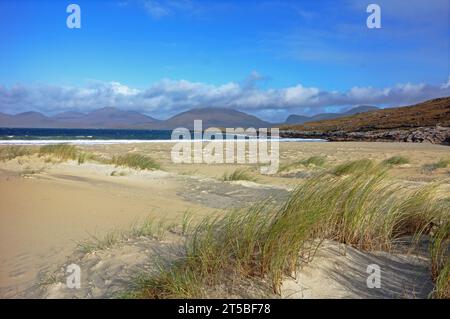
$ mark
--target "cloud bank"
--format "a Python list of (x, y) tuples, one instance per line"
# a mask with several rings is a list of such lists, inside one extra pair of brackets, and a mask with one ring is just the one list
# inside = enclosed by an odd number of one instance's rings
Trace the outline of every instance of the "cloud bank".
[(385, 88), (363, 87), (354, 87), (346, 91), (329, 91), (314, 87), (308, 87), (301, 84), (285, 88), (269, 89), (258, 88), (257, 83), (263, 78), (255, 73), (242, 83), (232, 82), (221, 85), (214, 85), (184, 80), (176, 80), (164, 79), (151, 85), (145, 89), (133, 88), (117, 82), (93, 82), (84, 87), (74, 87), (47, 85), (30, 85), (18, 84), (8, 87), (0, 85), (0, 112), (15, 114), (26, 111), (37, 111), (49, 114), (66, 111), (77, 111), (86, 112), (106, 106), (111, 106), (126, 110), (136, 110), (163, 119), (180, 112), (196, 107), (216, 107), (236, 109), (260, 116), (265, 120), (282, 121), (290, 114), (302, 114), (309, 115), (329, 111), (340, 111), (359, 105), (394, 106), (411, 104), (425, 100), (450, 95), (450, 75), (446, 82), (438, 85), (405, 83)]

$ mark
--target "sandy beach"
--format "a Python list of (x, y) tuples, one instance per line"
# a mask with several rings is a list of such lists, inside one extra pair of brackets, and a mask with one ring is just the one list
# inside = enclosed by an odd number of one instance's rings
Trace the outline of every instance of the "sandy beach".
[[(450, 299), (450, 91), (449, 0), (406, 1), (334, 1), (140, 0), (59, 2), (0, 0), (0, 30), (0, 145), (0, 299), (8, 299), (15, 311), (31, 307), (17, 307), (17, 299), (118, 299), (145, 299), (145, 308), (172, 316), (213, 317), (217, 316), (278, 317), (281, 312), (304, 313), (305, 299)], [(328, 309), (311, 302), (314, 312)], [(405, 310), (414, 311), (413, 304), (404, 302)]]
[[(317, 168), (307, 167), (271, 176), (260, 174), (257, 168), (251, 165), (213, 164), (173, 164), (170, 159), (171, 143), (149, 143), (145, 144), (85, 145), (79, 148), (103, 156), (133, 152), (149, 155), (159, 163), (162, 168), (152, 171), (142, 171), (89, 162), (80, 165), (74, 161), (60, 162), (48, 162), (36, 155), (19, 157), (0, 164), (0, 297), (13, 298), (31, 294), (32, 288), (37, 286), (43, 274), (57, 270), (70, 259), (79, 243), (92, 236), (101, 237), (113, 230), (126, 229), (149, 217), (169, 223), (179, 223), (185, 213), (189, 212), (195, 218), (222, 213), (232, 208), (244, 207), (268, 198), (281, 204), (296, 185)], [(428, 144), (390, 143), (360, 143), (354, 142), (338, 143), (302, 143), (286, 142), (280, 144), (280, 165), (313, 156), (325, 156), (327, 165), (335, 165), (346, 161), (366, 158), (381, 161), (393, 156), (403, 156), (409, 159), (409, 163), (391, 169), (390, 174), (396, 179), (409, 183), (425, 183), (448, 179), (441, 187), (448, 190), (449, 169), (440, 169), (430, 172), (424, 170), (423, 166), (450, 155), (449, 147)], [(224, 182), (220, 179), (224, 173), (232, 171), (238, 167), (246, 167), (255, 175), (255, 181)], [(121, 261), (126, 265), (137, 263), (142, 259), (142, 244), (130, 242), (136, 251), (133, 256), (131, 248), (125, 251), (131, 256)], [(328, 296), (322, 291), (308, 297)], [(126, 254), (121, 246), (122, 253), (116, 253), (115, 257)], [(113, 259), (112, 264), (120, 263), (120, 259)], [(95, 297), (105, 297), (104, 291)], [(348, 290), (343, 295), (351, 296)], [(85, 298), (90, 295), (78, 295)], [(98, 258), (93, 256), (84, 258)]]

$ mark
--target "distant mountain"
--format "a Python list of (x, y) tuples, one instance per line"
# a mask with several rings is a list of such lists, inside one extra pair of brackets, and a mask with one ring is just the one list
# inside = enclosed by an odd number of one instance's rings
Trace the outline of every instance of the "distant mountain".
[(306, 122), (311, 120), (311, 117), (299, 115), (292, 114), (294, 115), (289, 115), (284, 124), (302, 124)]
[(59, 113), (51, 117), (54, 119), (58, 120), (69, 121), (81, 118), (85, 116), (86, 116), (86, 114), (79, 112), (74, 112), (68, 111), (70, 112), (65, 112)]
[(14, 115), (0, 113), (0, 127), (37, 128), (133, 128), (140, 125), (147, 125), (159, 122), (157, 119), (132, 111), (124, 111), (110, 107), (106, 107), (86, 114), (78, 112), (63, 112), (50, 117), (38, 112), (27, 112)]
[(62, 120), (69, 123), (76, 124), (82, 127), (109, 128), (123, 128), (132, 127), (138, 125), (153, 123), (159, 121), (154, 118), (134, 111), (123, 111), (116, 108), (108, 107), (102, 108), (81, 116), (77, 113), (65, 114), (66, 118)]
[(52, 118), (71, 126), (95, 128), (125, 128), (137, 125), (152, 123), (159, 121), (152, 117), (133, 111), (123, 111), (116, 108), (109, 107), (105, 107), (86, 114), (77, 112), (66, 112), (60, 113), (52, 117)]
[(321, 113), (310, 117), (306, 116), (298, 115), (290, 115), (287, 119), (284, 124), (303, 124), (307, 122), (313, 122), (325, 120), (334, 119), (351, 115), (367, 112), (379, 110), (379, 108), (374, 106), (357, 106), (343, 113)]
[(375, 106), (369, 106), (361, 105), (363, 106), (359, 106), (352, 108), (349, 110), (343, 113), (345, 115), (353, 115), (361, 113), (369, 112), (379, 110), (379, 108)]
[(12, 116), (4, 113), (2, 113), (0, 111), (0, 121), (10, 119), (11, 117)]
[(221, 128), (234, 127), (241, 127), (245, 128), (250, 127), (258, 128), (265, 127), (271, 127), (272, 124), (264, 121), (252, 115), (246, 114), (246, 113), (230, 109), (220, 108), (195, 108), (176, 115), (151, 127), (161, 129), (173, 129), (179, 127), (184, 127), (193, 130), (194, 120), (202, 120), (202, 124), (203, 128), (214, 127)]
[(3, 127), (51, 127), (58, 122), (38, 112), (25, 112), (14, 115), (10, 115), (4, 118), (0, 116), (0, 126)]
[(257, 128), (266, 127), (271, 127), (273, 124), (263, 121), (255, 116), (234, 110), (221, 108), (196, 108), (176, 115), (166, 120), (162, 121), (138, 112), (130, 111), (123, 111), (116, 108), (106, 107), (91, 112), (87, 114), (76, 112), (65, 112), (49, 117), (37, 112), (28, 112), (15, 115), (0, 114), (0, 127), (37, 128), (105, 128), (128, 129), (173, 129), (179, 127), (185, 127), (193, 130), (194, 120), (203, 120), (203, 128), (214, 127), (222, 128), (225, 127), (253, 127)]
[[(194, 120), (202, 120), (203, 128), (214, 127), (222, 128), (231, 127), (253, 127), (257, 128), (279, 126), (262, 120), (255, 116), (231, 109), (206, 107), (202, 108), (195, 108), (178, 114), (166, 120), (161, 120), (133, 111), (125, 111), (110, 107), (105, 107), (86, 114), (77, 112), (63, 112), (50, 117), (37, 112), (26, 112), (14, 115), (0, 113), (0, 127), (35, 128), (68, 128), (131, 129), (173, 129), (179, 127), (193, 128)], [(408, 114), (408, 117), (398, 119), (398, 122), (411, 126), (418, 122), (422, 123), (422, 114), (429, 113), (428, 108), (421, 108), (417, 116), (407, 112), (408, 108), (399, 108), (399, 112), (394, 112), (395, 109), (379, 109), (374, 106), (359, 106), (342, 113), (324, 113), (310, 116), (291, 115), (287, 120), (285, 126), (316, 128), (316, 122), (319, 126), (326, 125), (336, 126), (344, 128), (350, 124), (341, 124), (340, 119), (357, 119), (364, 124), (366, 119), (385, 114)], [(441, 114), (437, 111), (435, 120), (441, 119)], [(380, 124), (385, 123), (386, 119), (378, 119)], [(427, 105), (435, 105), (436, 100), (427, 103)]]
[(34, 112), (30, 111), (31, 112), (26, 112), (20, 113), (15, 115), (14, 118), (18, 120), (31, 121), (46, 121), (50, 119), (44, 115), (43, 114), (38, 112)]

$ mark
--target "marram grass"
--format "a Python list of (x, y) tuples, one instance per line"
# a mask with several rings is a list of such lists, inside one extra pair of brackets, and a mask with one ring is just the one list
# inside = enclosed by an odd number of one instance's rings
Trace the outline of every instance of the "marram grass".
[(111, 163), (117, 166), (128, 167), (135, 169), (146, 170), (150, 170), (159, 169), (160, 166), (150, 157), (145, 155), (132, 153), (129, 154), (114, 156), (111, 161)]
[(434, 290), (432, 294), (432, 297), (438, 299), (450, 299), (450, 259), (448, 256), (446, 262), (443, 266), (435, 280), (435, 286)]
[(356, 173), (359, 173), (372, 170), (376, 165), (376, 164), (373, 160), (367, 159), (359, 159), (361, 160), (357, 160), (346, 162), (342, 164), (338, 165), (333, 169), (333, 173), (338, 176)]
[(311, 157), (297, 161), (281, 165), (278, 171), (280, 174), (280, 172), (292, 170), (297, 168), (301, 166), (308, 167), (321, 167), (325, 166), (326, 162), (326, 158), (323, 156), (311, 156)]
[(409, 159), (403, 156), (393, 156), (383, 161), (384, 164), (393, 165), (400, 165), (407, 164), (409, 163)]
[[(168, 266), (163, 266), (157, 275), (150, 275), (137, 283), (133, 295), (143, 298), (193, 298), (206, 297), (206, 289), (222, 282), (228, 277), (263, 278), (271, 284), (273, 292), (279, 293), (283, 277), (296, 271), (303, 256), (310, 255), (316, 248), (317, 243), (324, 239), (332, 239), (364, 250), (377, 249), (389, 249), (398, 238), (405, 235), (428, 235), (434, 224), (449, 220), (449, 202), (436, 200), (436, 186), (427, 186), (414, 189), (406, 188), (388, 178), (386, 165), (376, 165), (370, 161), (358, 161), (340, 165), (339, 169), (325, 172), (302, 183), (292, 194), (283, 207), (275, 207), (265, 203), (246, 209), (232, 211), (222, 216), (206, 218), (194, 227), (190, 227), (185, 244), (185, 256)], [(436, 278), (441, 296), (445, 285), (444, 275), (448, 265), (437, 260), (438, 266)], [(442, 253), (442, 239), (436, 239), (435, 244), (439, 251), (436, 255), (440, 261), (442, 254), (447, 255), (443, 260), (448, 261), (448, 251)], [(443, 230), (436, 238), (448, 237), (448, 228)]]
[(129, 229), (124, 229), (122, 230), (118, 229), (111, 231), (100, 237), (91, 234), (88, 239), (81, 241), (77, 243), (77, 250), (83, 253), (89, 253), (110, 248), (117, 244), (132, 238), (142, 237), (146, 237), (158, 240), (162, 240), (170, 229), (171, 230), (175, 225), (164, 220), (155, 221), (155, 218), (147, 217), (141, 222), (132, 224)]
[(230, 173), (224, 173), (221, 179), (223, 181), (256, 181), (256, 177), (252, 175), (252, 173), (247, 169), (237, 169)]
[(32, 150), (21, 146), (7, 146), (9, 147), (4, 147), (0, 148), (0, 161), (8, 161), (14, 159), (18, 157), (31, 155), (32, 154)]
[(93, 161), (105, 164), (107, 164), (110, 162), (90, 152), (82, 150), (74, 145), (61, 143), (63, 144), (46, 145), (39, 147), (39, 156), (46, 156), (45, 161), (52, 161), (52, 158), (62, 161), (75, 160), (80, 165), (90, 161)]
[(440, 159), (438, 162), (430, 164), (425, 164), (423, 167), (425, 171), (433, 171), (437, 169), (439, 169), (446, 168), (450, 163), (450, 159), (446, 158), (448, 159)]
[(78, 150), (74, 145), (66, 144), (56, 144), (54, 145), (45, 145), (40, 147), (39, 151), (39, 155), (43, 156), (47, 155), (52, 156), (60, 160), (73, 160), (77, 159), (78, 154)]
[(433, 278), (435, 282), (435, 287), (432, 298), (450, 299), (450, 222), (449, 218), (444, 218), (434, 231), (433, 236), (432, 234), (430, 245), (431, 269)]

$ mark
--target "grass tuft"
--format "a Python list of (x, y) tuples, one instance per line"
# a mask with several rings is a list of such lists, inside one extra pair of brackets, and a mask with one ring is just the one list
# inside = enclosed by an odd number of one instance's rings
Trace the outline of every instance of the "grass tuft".
[(433, 298), (450, 299), (450, 220), (444, 218), (434, 231), (430, 244), (431, 269), (433, 278), (435, 282), (435, 288), (433, 294)]
[(122, 176), (122, 177), (127, 175), (127, 173), (122, 171), (120, 172), (114, 170), (114, 172), (113, 170), (110, 174), (110, 176)]
[(60, 160), (76, 160), (78, 155), (78, 151), (76, 147), (74, 145), (66, 144), (56, 144), (54, 145), (45, 145), (40, 147), (39, 151), (39, 155), (42, 156), (49, 155), (54, 157)]
[(77, 157), (77, 161), (79, 165), (83, 164), (88, 161), (95, 160), (95, 158), (96, 158), (94, 154), (87, 152), (79, 152)]
[(308, 167), (312, 166), (317, 167), (323, 167), (326, 163), (326, 158), (322, 156), (313, 156), (306, 159), (301, 160), (290, 163), (280, 166), (279, 171), (280, 172), (287, 171), (298, 168), (298, 167), (303, 166)]
[(409, 163), (409, 159), (405, 157), (401, 156), (393, 156), (383, 161), (382, 163), (388, 165), (400, 165), (407, 164)]
[(0, 161), (8, 161), (18, 157), (31, 155), (32, 151), (30, 149), (20, 146), (7, 146), (9, 147), (0, 148)]
[(156, 222), (154, 218), (147, 217), (142, 223), (131, 225), (130, 229), (122, 230), (117, 230), (111, 231), (102, 237), (98, 237), (94, 235), (90, 235), (88, 239), (82, 241), (77, 244), (78, 251), (86, 254), (95, 251), (106, 249), (111, 247), (130, 238), (143, 237), (149, 237), (156, 240), (162, 240), (168, 231), (172, 229), (174, 225), (163, 220)]
[(40, 147), (39, 152), (39, 156), (46, 156), (45, 161), (48, 162), (52, 162), (52, 158), (61, 161), (76, 160), (79, 165), (86, 163), (88, 161), (93, 161), (91, 160), (97, 161), (97, 157), (92, 153), (83, 151), (73, 145), (67, 144), (56, 144), (54, 145), (45, 145)]
[(326, 158), (322, 156), (312, 156), (305, 160), (302, 160), (300, 163), (305, 166), (309, 166), (313, 165), (319, 167), (320, 167), (324, 166), (326, 162)]
[(450, 299), (450, 258), (447, 257), (447, 261), (446, 262), (440, 271), (436, 279), (435, 280), (435, 286), (432, 297), (438, 299)]
[(372, 170), (375, 166), (375, 162), (369, 159), (360, 159), (362, 160), (357, 160), (344, 163), (336, 166), (332, 171), (335, 175), (339, 176), (351, 174), (356, 173), (361, 173)]
[(100, 250), (106, 249), (111, 247), (118, 243), (124, 239), (124, 233), (117, 231), (112, 231), (107, 233), (104, 237), (98, 237), (91, 234), (89, 239), (82, 241), (77, 244), (77, 250), (85, 254)]
[(160, 220), (156, 222), (154, 218), (148, 218), (145, 219), (143, 223), (138, 226), (134, 225), (129, 233), (132, 237), (150, 237), (157, 240), (163, 240), (168, 231), (172, 229), (175, 226), (171, 223), (167, 223), (165, 220)]
[(430, 164), (425, 164), (423, 167), (425, 171), (433, 171), (437, 169), (446, 168), (450, 163), (450, 159), (442, 159), (438, 161), (438, 162)]
[(248, 169), (237, 169), (230, 173), (224, 173), (221, 179), (223, 181), (256, 181), (257, 179), (251, 173)]
[(193, 217), (191, 212), (189, 211), (188, 211), (184, 213), (182, 220), (182, 235), (186, 235), (190, 229), (192, 223)]
[(126, 154), (124, 155), (114, 156), (111, 161), (111, 163), (117, 166), (128, 167), (135, 169), (146, 170), (153, 170), (161, 168), (151, 157), (145, 155), (139, 154)]

